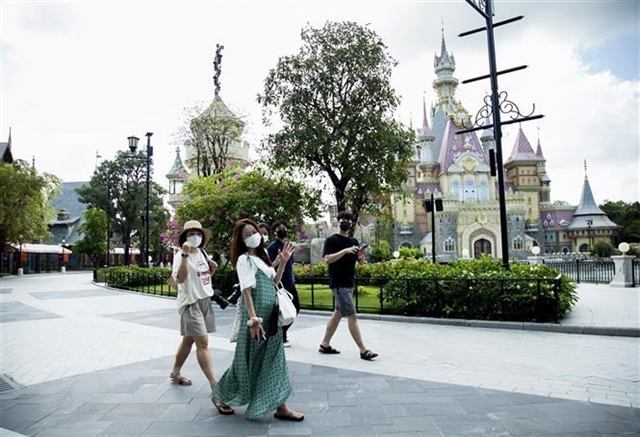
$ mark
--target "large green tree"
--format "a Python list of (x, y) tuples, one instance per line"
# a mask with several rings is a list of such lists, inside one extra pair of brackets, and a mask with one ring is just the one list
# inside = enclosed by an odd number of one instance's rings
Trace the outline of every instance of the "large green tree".
[(373, 30), (352, 22), (328, 22), (322, 28), (304, 27), (301, 34), (302, 46), (297, 54), (280, 58), (265, 80), (264, 93), (258, 96), (267, 125), (278, 116), (283, 126), (269, 136), (266, 148), (269, 166), (274, 169), (296, 168), (304, 176), (324, 176), (331, 182), (338, 210), (351, 209), (357, 218), (364, 209), (374, 210), (381, 203), (375, 200), (386, 197), (401, 186), (407, 177), (406, 165), (412, 154), (413, 132), (392, 118), (400, 100), (390, 82), (392, 70), (397, 63), (388, 53), (385, 44)]
[(36, 243), (48, 240), (50, 236), (47, 225), (55, 216), (55, 212), (49, 201), (59, 192), (60, 181), (56, 176), (46, 173), (40, 174), (25, 161), (17, 160), (12, 163), (0, 164), (0, 249), (4, 249), (8, 243)]
[(102, 259), (106, 258), (106, 242), (108, 226), (108, 218), (105, 211), (97, 208), (89, 208), (84, 212), (85, 220), (78, 230), (81, 235), (82, 233), (82, 238), (74, 244), (73, 248), (74, 252), (87, 255), (91, 260), (94, 268), (98, 268)]
[[(308, 187), (302, 183), (283, 177), (267, 176), (258, 170), (245, 172), (236, 166), (231, 167), (216, 175), (193, 180), (186, 184), (183, 190), (185, 200), (176, 211), (176, 219), (180, 224), (190, 220), (199, 220), (204, 227), (213, 231), (208, 249), (213, 251), (212, 255), (229, 255), (232, 231), (236, 222), (243, 218), (249, 218), (270, 224), (279, 219), (287, 221), (292, 226), (301, 225), (306, 217), (315, 219), (320, 215), (320, 191)], [(168, 233), (176, 236), (179, 225), (175, 223)]]
[[(124, 249), (124, 261), (127, 265), (130, 259), (129, 255), (132, 244), (137, 243), (140, 248), (144, 247), (145, 229), (144, 221), (146, 209), (146, 161), (144, 150), (134, 154), (120, 151), (113, 160), (103, 161), (95, 171), (88, 185), (77, 189), (80, 201), (93, 207), (105, 211), (108, 217), (111, 231), (120, 238)], [(167, 227), (168, 214), (163, 204), (162, 196), (165, 192), (159, 185), (152, 181), (150, 185), (150, 243), (154, 243), (158, 248), (160, 239), (160, 230)]]
[(605, 212), (609, 218), (619, 226), (618, 231), (618, 242), (636, 243), (640, 243), (640, 202), (627, 203), (623, 201), (607, 201), (599, 207)]

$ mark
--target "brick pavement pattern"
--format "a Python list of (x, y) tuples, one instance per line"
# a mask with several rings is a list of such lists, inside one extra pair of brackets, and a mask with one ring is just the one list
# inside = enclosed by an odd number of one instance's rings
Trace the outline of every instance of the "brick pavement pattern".
[[(361, 328), (368, 345), (382, 355), (372, 362), (361, 361), (344, 325), (339, 328), (333, 344), (343, 352), (339, 355), (322, 355), (317, 352), (327, 315), (301, 314), (291, 332), (292, 347), (286, 350), (294, 389), (289, 405), (307, 415), (303, 423), (282, 423), (269, 417), (253, 422), (245, 420), (242, 407), (231, 418), (218, 415), (208, 399), (209, 389), (192, 353), (183, 371), (195, 384), (186, 388), (169, 383), (168, 375), (179, 338), (174, 300), (106, 289), (92, 284), (90, 274), (66, 274), (0, 278), (0, 319), (1, 373), (24, 387), (0, 393), (0, 436), (268, 436), (451, 436), (592, 437), (640, 435), (640, 401), (639, 384), (640, 338), (621, 334), (637, 329), (638, 290), (579, 286), (595, 307), (581, 305), (562, 323), (568, 329), (579, 327), (601, 328), (613, 336), (507, 329), (496, 329), (378, 320), (361, 320)], [(233, 347), (228, 338), (235, 311), (215, 309), (219, 330), (209, 338), (215, 371), (219, 376), (231, 362)]]

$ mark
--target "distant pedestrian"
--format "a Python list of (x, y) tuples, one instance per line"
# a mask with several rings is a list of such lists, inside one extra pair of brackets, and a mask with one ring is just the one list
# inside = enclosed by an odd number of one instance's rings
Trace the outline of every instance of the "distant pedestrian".
[(342, 211), (338, 214), (339, 232), (328, 237), (325, 241), (323, 252), (324, 260), (328, 265), (330, 285), (335, 301), (335, 309), (327, 324), (324, 337), (319, 348), (319, 353), (330, 354), (337, 354), (341, 352), (331, 346), (330, 342), (343, 316), (348, 317), (348, 328), (351, 336), (359, 349), (361, 358), (365, 360), (371, 360), (379, 355), (366, 348), (363, 342), (353, 301), (353, 296), (355, 285), (355, 262), (365, 263), (365, 246), (359, 246), (358, 241), (348, 234), (353, 224), (353, 215), (347, 211)]
[(265, 223), (260, 223), (258, 226), (259, 232), (261, 233), (263, 240), (264, 247), (266, 248), (268, 244), (269, 238), (269, 226)]
[[(195, 220), (190, 220), (185, 223), (178, 239), (181, 248), (175, 255), (173, 264), (172, 277), (177, 284), (177, 304), (180, 317), (180, 329), (182, 340), (178, 348), (170, 376), (171, 380), (180, 385), (191, 385), (192, 381), (181, 374), (181, 370), (195, 342), (197, 360), (212, 389), (216, 384), (211, 358), (208, 348), (208, 333), (216, 331), (214, 311), (211, 306), (211, 298), (214, 293), (211, 282), (211, 277), (217, 268), (217, 264), (206, 257), (202, 250), (210, 235), (210, 231), (203, 229), (201, 223)], [(222, 414), (233, 414), (233, 409), (220, 402), (216, 398), (212, 398), (217, 410)]]
[[(280, 220), (273, 222), (272, 230), (277, 238), (266, 248), (270, 259), (275, 267), (277, 267), (276, 261), (279, 253), (283, 250), (288, 241), (288, 228), (286, 223)], [(293, 271), (293, 255), (286, 263), (284, 272), (281, 281), (284, 288), (292, 294), (293, 298), (293, 302), (298, 314), (300, 310), (300, 305), (298, 293), (295, 284), (295, 279)], [(282, 327), (283, 337), (283, 343), (284, 347), (290, 347), (291, 344), (288, 338), (288, 331), (292, 324)]]
[(214, 396), (227, 404), (235, 406), (247, 405), (245, 414), (247, 419), (253, 420), (275, 411), (274, 417), (279, 420), (302, 421), (305, 416), (290, 409), (285, 403), (291, 394), (292, 388), (282, 341), (281, 330), (276, 330), (276, 335), (266, 336), (265, 328), (269, 326), (276, 300), (275, 283), (281, 280), (286, 263), (291, 256), (293, 249), (292, 244), (286, 244), (278, 257), (279, 265), (276, 273), (265, 250), (262, 237), (255, 222), (249, 219), (243, 219), (236, 223), (232, 236), (231, 263), (235, 266), (243, 296), (240, 330), (231, 367), (227, 369), (213, 390)]

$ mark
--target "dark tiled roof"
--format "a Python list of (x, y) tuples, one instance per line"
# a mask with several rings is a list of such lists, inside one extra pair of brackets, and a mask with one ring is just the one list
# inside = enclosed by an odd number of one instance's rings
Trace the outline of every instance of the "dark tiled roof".
[(53, 244), (59, 244), (64, 237), (66, 244), (71, 245), (81, 238), (77, 230), (80, 225), (85, 221), (84, 216), (84, 212), (89, 206), (78, 201), (78, 195), (75, 190), (89, 183), (90, 182), (65, 182), (61, 184), (61, 193), (50, 202), (56, 213), (63, 208), (67, 210), (68, 218), (61, 220), (56, 219), (50, 223), (50, 230), (53, 236), (49, 242)]
[(13, 162), (13, 158), (11, 150), (8, 142), (0, 142), (0, 162), (8, 163), (12, 163)]

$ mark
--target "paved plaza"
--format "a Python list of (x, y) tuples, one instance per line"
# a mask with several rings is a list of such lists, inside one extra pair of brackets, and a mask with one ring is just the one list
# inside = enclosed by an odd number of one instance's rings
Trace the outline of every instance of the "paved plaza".
[[(455, 437), (459, 436), (584, 437), (640, 435), (640, 356), (639, 289), (618, 289), (603, 285), (580, 284), (581, 299), (573, 313), (558, 325), (458, 323), (463, 326), (441, 324), (437, 321), (394, 318), (361, 319), (361, 328), (366, 345), (381, 356), (373, 362), (362, 361), (343, 321), (331, 345), (343, 351), (338, 356), (317, 353), (328, 313), (303, 312), (290, 330), (291, 347), (286, 350), (294, 390), (288, 404), (307, 415), (302, 423), (282, 423), (269, 416), (254, 422), (245, 420), (242, 407), (231, 417), (218, 415), (208, 397), (210, 390), (192, 352), (182, 373), (195, 382), (187, 388), (170, 383), (168, 376), (179, 339), (175, 300), (113, 290), (92, 284), (90, 273), (70, 273), (0, 278), (0, 332), (2, 387), (0, 395), (0, 436), (127, 436), (247, 436), (352, 436)], [(234, 344), (227, 341), (236, 309), (216, 310), (218, 331), (209, 338), (215, 371), (219, 376), (231, 363)]]

